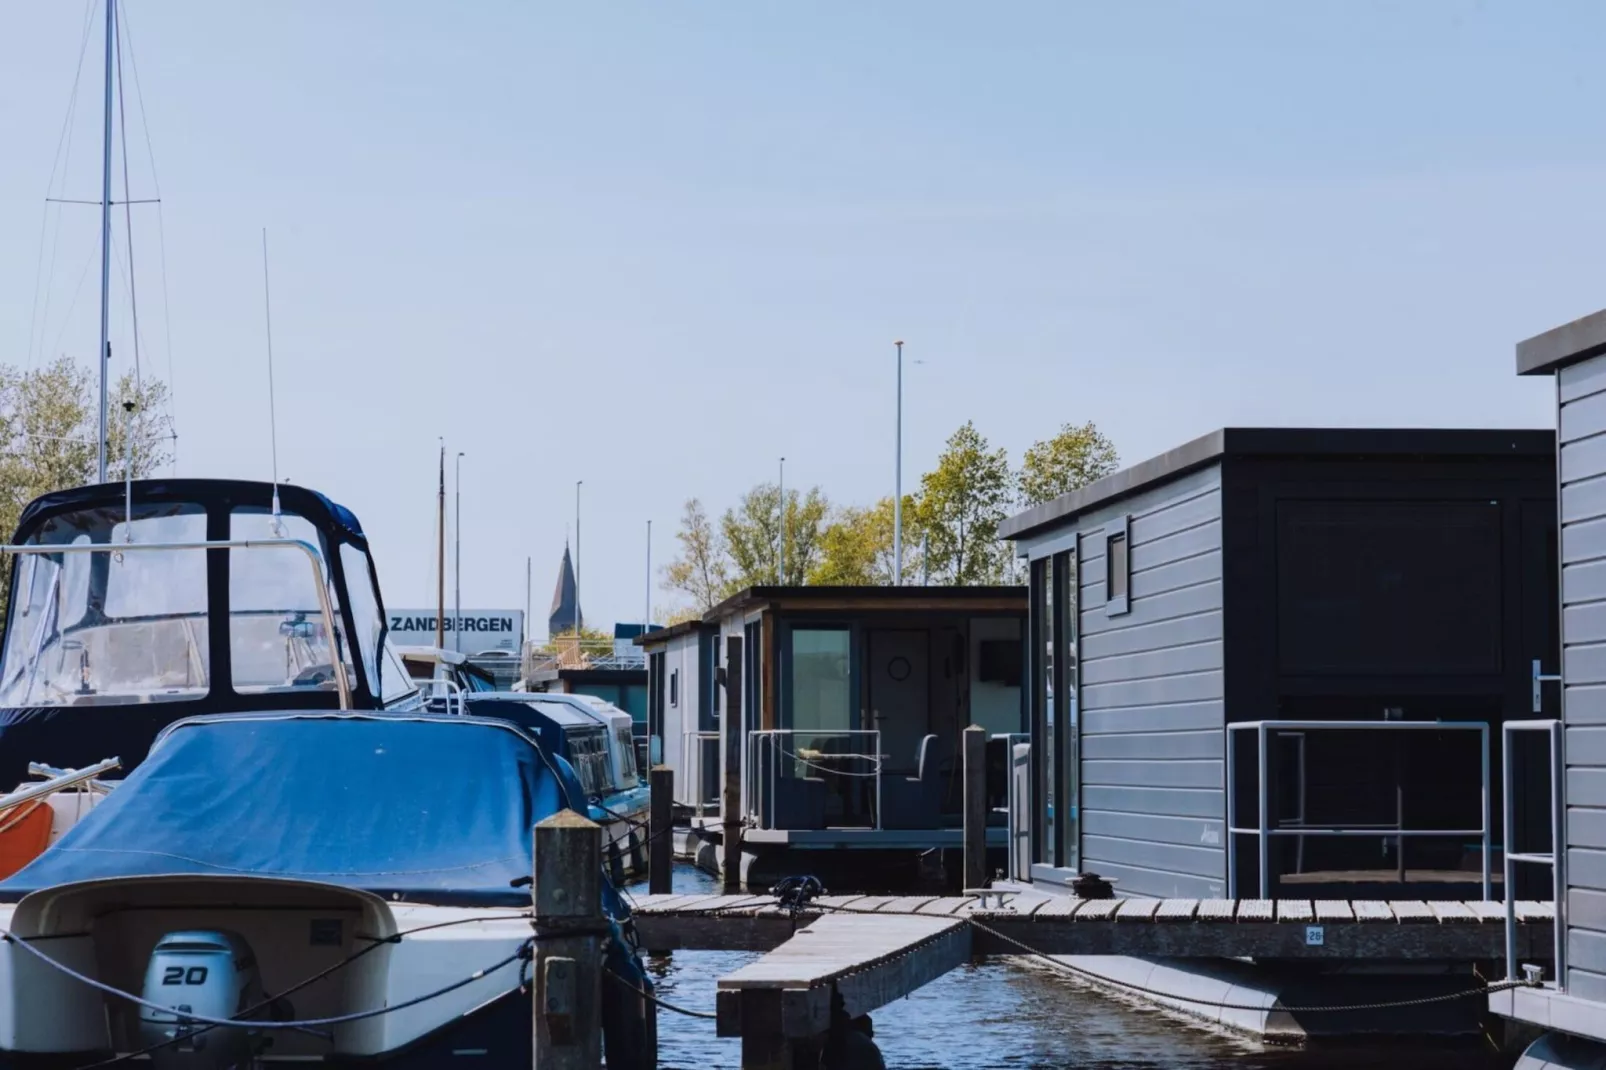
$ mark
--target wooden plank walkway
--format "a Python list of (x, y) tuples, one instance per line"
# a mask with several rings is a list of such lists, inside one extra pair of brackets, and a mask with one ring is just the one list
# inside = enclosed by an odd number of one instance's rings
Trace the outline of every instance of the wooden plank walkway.
[[(935, 932), (966, 932), (965, 955), (1021, 954), (1023, 945), (1041, 953), (1183, 957), (1315, 958), (1380, 961), (1501, 959), (1504, 954), (1504, 904), (1479, 902), (1252, 900), (1083, 900), (1069, 897), (1017, 898), (1007, 906), (982, 909), (969, 897), (825, 896), (794, 917), (763, 896), (638, 896), (633, 909), (643, 948), (656, 951), (701, 950), (770, 951), (788, 943), (796, 933), (811, 931), (817, 948), (805, 957), (817, 967), (829, 961), (835, 981), (820, 981), (820, 973), (797, 973), (801, 948), (787, 952), (794, 977), (805, 989), (836, 982), (885, 958), (908, 953), (908, 946)], [(1518, 902), (1518, 953), (1532, 960), (1550, 958), (1554, 910), (1549, 902)], [(938, 930), (902, 926), (904, 920), (947, 926)], [(852, 934), (847, 945), (836, 946), (837, 933)], [(820, 957), (828, 943), (832, 954)]]
[(904, 996), (971, 959), (971, 928), (963, 918), (939, 915), (885, 914), (828, 914), (811, 922), (769, 954), (719, 979), (717, 989), (717, 1031), (720, 1036), (809, 1038), (829, 1029), (833, 994), (839, 997), (848, 1016), (862, 1015)]

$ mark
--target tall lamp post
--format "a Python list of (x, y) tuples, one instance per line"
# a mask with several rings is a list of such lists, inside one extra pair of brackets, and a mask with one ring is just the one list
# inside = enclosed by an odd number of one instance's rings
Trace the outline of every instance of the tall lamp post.
[(581, 528), (581, 489), (584, 481), (576, 481), (575, 547), (574, 563), (575, 577), (575, 633), (578, 644), (582, 633), (583, 619), (580, 597), (581, 593)]
[(454, 495), (454, 612), (453, 639), (454, 649), (461, 654), (463, 643), (461, 637), (462, 623), (460, 590), (461, 568), (461, 489), (460, 485), (461, 461), (466, 454), (460, 450), (456, 455), (454, 473), (455, 488)]
[(894, 586), (901, 586), (903, 577), (902, 503), (901, 486), (902, 398), (903, 340), (895, 341), (897, 360), (895, 472), (894, 519)]
[(786, 564), (785, 545), (787, 531), (786, 516), (786, 500), (784, 480), (784, 467), (786, 458), (782, 456), (779, 460), (779, 475), (778, 480), (779, 502), (779, 533), (778, 537), (779, 553), (779, 562), (777, 578), (778, 585), (786, 586), (785, 569)]

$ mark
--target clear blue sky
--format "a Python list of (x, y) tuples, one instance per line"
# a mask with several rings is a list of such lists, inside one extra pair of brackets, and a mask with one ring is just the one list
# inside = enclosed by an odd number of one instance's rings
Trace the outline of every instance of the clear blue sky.
[[(1066, 421), (1096, 420), (1133, 462), (1224, 424), (1548, 426), (1550, 387), (1513, 376), (1513, 342), (1606, 304), (1606, 6), (1590, 2), (947, 3), (358, 3), (186, 4), (126, 0), (165, 212), (173, 368), (182, 475), (269, 476), (258, 230), (271, 230), (282, 474), (351, 504), (372, 534), (391, 605), (431, 602), (436, 436), (463, 451), (464, 605), (522, 606), (525, 555), (534, 555), (537, 618), (545, 617), (578, 479), (586, 480), (583, 596), (589, 620), (639, 619), (644, 604), (644, 522), (655, 520), (655, 562), (669, 559), (680, 503), (695, 495), (718, 511), (787, 457), (787, 484), (821, 484), (835, 500), (866, 502), (891, 490), (892, 340), (908, 340), (906, 403), (906, 479), (912, 481), (965, 418), (1014, 454)], [(73, 304), (74, 286), (97, 247), (96, 209), (67, 209), (46, 287), (51, 315), (29, 343), (44, 197), (75, 71), (85, 8), (64, 0), (0, 8), (0, 360), (22, 364), (42, 350), (89, 358), (96, 338), (94, 270)], [(65, 194), (98, 196), (98, 40), (90, 38)], [(136, 209), (136, 267), (146, 349), (157, 373), (167, 373), (153, 209)], [(153, 191), (135, 100), (130, 98), (135, 195)], [(127, 339), (126, 299), (113, 338)]]

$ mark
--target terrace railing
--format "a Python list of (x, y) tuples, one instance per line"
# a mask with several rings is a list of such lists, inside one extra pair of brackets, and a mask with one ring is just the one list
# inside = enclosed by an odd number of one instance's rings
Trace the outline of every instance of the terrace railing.
[[(1267, 720), (1227, 724), (1226, 745), (1226, 819), (1228, 898), (1239, 898), (1237, 875), (1237, 843), (1239, 836), (1255, 836), (1258, 850), (1259, 898), (1271, 898), (1270, 844), (1273, 837), (1383, 837), (1396, 839), (1398, 852), (1403, 856), (1404, 839), (1411, 837), (1478, 837), (1481, 844), (1483, 901), (1491, 900), (1490, 729), (1486, 722), (1410, 721), (1348, 721)], [(1481, 828), (1405, 829), (1401, 818), (1387, 827), (1354, 824), (1310, 824), (1306, 819), (1302, 799), (1295, 825), (1273, 825), (1268, 791), (1271, 736), (1292, 733), (1306, 734), (1327, 731), (1360, 731), (1383, 732), (1439, 731), (1479, 733), (1481, 746)], [(1257, 789), (1257, 824), (1252, 827), (1240, 827), (1237, 803), (1237, 768), (1234, 732), (1256, 733)]]

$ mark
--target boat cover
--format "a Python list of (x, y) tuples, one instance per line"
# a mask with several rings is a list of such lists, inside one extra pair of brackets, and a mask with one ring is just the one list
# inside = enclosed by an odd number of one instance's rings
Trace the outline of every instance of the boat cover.
[[(275, 484), (252, 481), (211, 479), (150, 479), (132, 481), (132, 500), (142, 505), (159, 502), (193, 503), (224, 510), (242, 506), (268, 507), (272, 501)], [(24, 542), (31, 538), (44, 521), (59, 514), (109, 506), (122, 510), (128, 488), (121, 482), (76, 487), (44, 494), (30, 502), (19, 518), (13, 541)], [(276, 485), (283, 510), (303, 517), (321, 530), (337, 532), (340, 536), (367, 551), (367, 541), (356, 514), (317, 491), (291, 484)]]
[(54, 846), (0, 885), (0, 901), (14, 901), (31, 892), (68, 883), (129, 876), (186, 875), (275, 877), (324, 883), (376, 893), (388, 899), (446, 905), (528, 907), (530, 892), (511, 883), (532, 873), (532, 825), (576, 800), (584, 814), (585, 798), (571, 769), (558, 758), (549, 765), (531, 737), (514, 725), (486, 718), (321, 713), (230, 715), (181, 721), (162, 734), (145, 762)]

